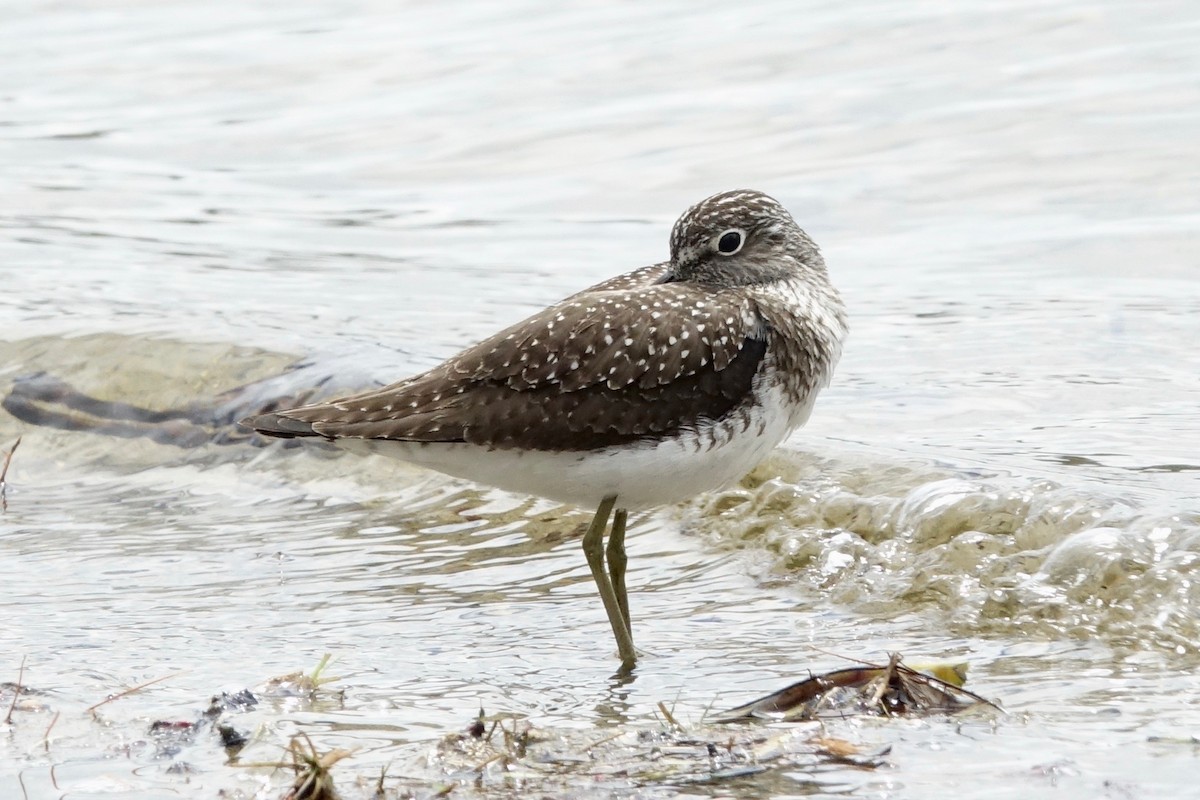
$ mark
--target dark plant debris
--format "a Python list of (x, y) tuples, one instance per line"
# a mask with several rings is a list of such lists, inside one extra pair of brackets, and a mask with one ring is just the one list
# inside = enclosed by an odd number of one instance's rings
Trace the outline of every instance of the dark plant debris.
[(803, 721), (862, 715), (886, 716), (955, 714), (978, 707), (1000, 708), (993, 703), (961, 687), (962, 674), (957, 672), (958, 681), (947, 680), (904, 666), (900, 654), (892, 654), (886, 665), (873, 664), (836, 670), (807, 678), (776, 692), (720, 714), (714, 721), (720, 723), (755, 719), (777, 721)]
[(206, 717), (215, 718), (225, 713), (231, 712), (240, 713), (254, 708), (259, 703), (257, 698), (249, 689), (243, 689), (233, 693), (224, 692), (211, 698), (209, 707), (204, 713)]
[(337, 800), (340, 796), (336, 790), (330, 769), (333, 765), (352, 754), (348, 749), (334, 749), (321, 754), (307, 735), (302, 733), (292, 738), (288, 750), (292, 762), (265, 765), (257, 764), (247, 766), (272, 766), (294, 769), (296, 778), (284, 796), (284, 800)]

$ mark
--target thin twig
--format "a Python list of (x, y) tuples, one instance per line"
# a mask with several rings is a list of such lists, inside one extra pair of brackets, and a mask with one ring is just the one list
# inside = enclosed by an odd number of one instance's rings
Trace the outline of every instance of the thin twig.
[(392, 764), (390, 762), (381, 767), (380, 775), (376, 784), (375, 791), (373, 797), (379, 800), (383, 800), (386, 796), (384, 784), (388, 767)]
[(895, 674), (901, 657), (900, 653), (891, 653), (888, 663), (884, 670), (882, 677), (872, 697), (867, 703), (867, 707), (878, 707), (884, 716), (891, 717), (891, 711), (881, 701), (886, 693)]
[(56, 711), (44, 734), (43, 741), (45, 751), (48, 753), (49, 749), (49, 736), (52, 729), (58, 720), (61, 712)]
[(7, 497), (6, 495), (7, 485), (5, 481), (7, 473), (13, 454), (21, 442), (21, 436), (17, 439), (7, 452), (4, 459), (3, 466), (0, 470), (0, 511), (7, 512)]
[(5, 456), (3, 466), (0, 470), (0, 484), (4, 483), (12, 457), (20, 443), (21, 443), (22, 437), (18, 437), (14, 444), (10, 447)]
[(682, 731), (683, 728), (668, 709), (663, 701), (658, 701), (657, 706), (667, 723), (678, 731)]
[(624, 730), (603, 738), (583, 748), (584, 752), (589, 752), (597, 747), (601, 745), (617, 739), (624, 735)]
[(181, 671), (173, 674), (154, 679), (111, 696), (86, 709), (84, 713), (91, 713), (101, 706), (113, 701), (141, 690), (155, 684), (183, 674)]
[(500, 760), (509, 757), (509, 753), (505, 752), (497, 752), (496, 754), (488, 758), (484, 761), (473, 768), (474, 772), (478, 772), (481, 773), (487, 766)]
[(23, 656), (19, 670), (18, 679), (13, 689), (13, 698), (5, 720), (5, 724), (12, 724), (12, 715), (18, 698), (22, 690), (23, 674), (26, 658), (26, 656)]
[(824, 654), (843, 660), (859, 664), (870, 668), (879, 669), (884, 669), (885, 665), (845, 655), (810, 644), (810, 648)]

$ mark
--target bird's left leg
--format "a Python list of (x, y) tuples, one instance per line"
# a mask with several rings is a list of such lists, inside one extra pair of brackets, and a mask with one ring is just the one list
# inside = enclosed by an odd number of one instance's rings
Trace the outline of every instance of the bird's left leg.
[(624, 542), (628, 511), (623, 508), (617, 508), (613, 516), (612, 527), (606, 550), (606, 557), (609, 573), (619, 609), (632, 640), (632, 629), (625, 581), (627, 560)]

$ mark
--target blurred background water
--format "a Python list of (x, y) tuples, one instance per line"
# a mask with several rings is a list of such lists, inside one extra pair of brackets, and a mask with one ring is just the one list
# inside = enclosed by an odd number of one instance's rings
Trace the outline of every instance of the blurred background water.
[[(0, 129), (0, 391), (43, 371), (102, 398), (164, 408), (202, 401), (306, 359), (309, 366), (256, 397), (334, 376), (349, 388), (407, 375), (596, 280), (666, 257), (669, 225), (689, 204), (724, 188), (760, 188), (778, 197), (820, 245), (851, 310), (852, 333), (841, 366), (808, 426), (741, 486), (640, 517), (629, 542), (631, 603), (643, 659), (632, 683), (611, 678), (611, 637), (574, 536), (587, 514), (467, 485), (379, 459), (210, 443), (195, 447), (30, 426), (0, 412), (0, 447), (20, 436), (0, 530), (7, 672), (51, 693), (46, 711), (15, 726), (1, 758), (0, 785), (33, 797), (258, 791), (253, 778), (214, 761), (184, 784), (144, 742), (148, 719), (195, 712), (211, 693), (310, 665), (332, 650), (349, 693), (342, 705), (273, 708), (260, 717), (279, 743), (298, 728), (325, 746), (359, 747), (350, 770), (363, 774), (414, 754), (484, 709), (521, 713), (552, 729), (651, 726), (660, 699), (690, 720), (841, 662), (828, 653), (881, 659), (886, 650), (971, 661), (973, 686), (1013, 712), (990, 725), (861, 723), (858, 738), (893, 746), (888, 771), (696, 789), (703, 796), (833, 793), (875, 797), (1182, 796), (1195, 789), (1200, 703), (1200, 12), (1189, 2), (538, 3), (6, 2)], [(172, 679), (107, 707), (100, 725), (82, 711), (112, 691), (169, 673)], [(40, 743), (53, 709), (62, 711), (51, 748)]]

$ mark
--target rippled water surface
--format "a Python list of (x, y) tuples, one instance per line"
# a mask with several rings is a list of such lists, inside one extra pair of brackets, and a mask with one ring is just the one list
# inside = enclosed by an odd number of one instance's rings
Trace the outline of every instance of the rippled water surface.
[[(14, 709), (0, 760), (4, 797), (279, 796), (283, 777), (225, 765), (214, 746), (168, 751), (146, 733), (151, 719), (195, 719), (215, 691), (252, 687), (333, 654), (343, 698), (269, 700), (240, 722), (265, 762), (297, 731), (355, 754), (335, 768), (346, 796), (369, 796), (382, 766), (432, 792), (447, 779), (430, 748), (484, 710), (520, 714), (557, 735), (654, 730), (661, 700), (686, 724), (852, 658), (882, 659), (887, 651), (970, 662), (970, 686), (1009, 711), (988, 720), (848, 721), (833, 732), (869, 747), (891, 746), (887, 767), (812, 775), (793, 769), (696, 786), (598, 781), (569, 789), (597, 796), (1182, 797), (1195, 790), (1200, 722), (1200, 14), (1190, 2), (485, 4), (213, 3), (9, 3), (3, 45), (9, 75), (0, 110), (0, 395), (41, 372), (99, 398), (162, 409), (192, 405), (193, 419), (101, 432), (78, 412), (41, 427), (0, 412), (0, 448), (19, 437), (0, 525), (6, 679), (40, 690)], [(615, 679), (611, 635), (576, 540), (587, 513), (474, 487), (381, 459), (246, 444), (227, 421), (271, 397), (401, 378), (602, 277), (665, 258), (668, 228), (683, 208), (713, 192), (744, 185), (777, 195), (821, 246), (851, 311), (852, 333), (839, 371), (808, 426), (739, 486), (638, 517), (629, 541), (634, 633), (646, 655), (630, 680)], [(164, 681), (88, 712), (109, 694), (164, 676)]]

